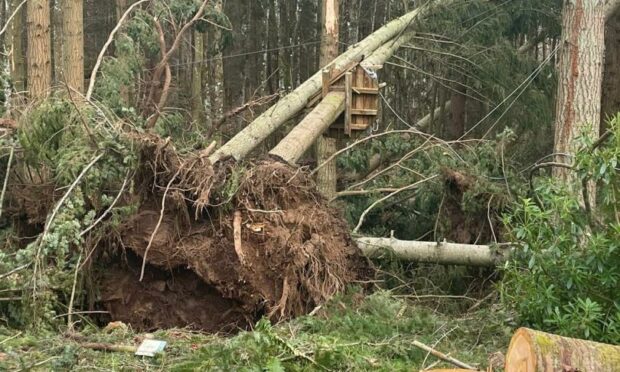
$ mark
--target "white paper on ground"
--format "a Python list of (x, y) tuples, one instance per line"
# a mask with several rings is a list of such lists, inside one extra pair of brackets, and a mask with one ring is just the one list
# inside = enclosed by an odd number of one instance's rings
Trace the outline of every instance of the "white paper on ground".
[(134, 355), (140, 356), (144, 356), (153, 357), (158, 353), (163, 351), (166, 345), (166, 341), (146, 339), (140, 345)]

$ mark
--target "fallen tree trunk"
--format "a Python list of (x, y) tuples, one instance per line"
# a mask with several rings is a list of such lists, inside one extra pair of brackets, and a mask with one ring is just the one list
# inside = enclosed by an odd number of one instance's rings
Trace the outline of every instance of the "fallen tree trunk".
[[(223, 158), (231, 156), (238, 160), (243, 158), (278, 128), (304, 108), (310, 98), (322, 90), (322, 71), (319, 71), (296, 89), (258, 117), (208, 158), (213, 163)], [(342, 72), (353, 63), (360, 62), (364, 57), (370, 55), (381, 46), (398, 35), (419, 16), (429, 9), (429, 6), (423, 6), (387, 24), (344, 53), (326, 67), (338, 72)]]
[(512, 338), (506, 357), (505, 372), (525, 372), (536, 371), (543, 372), (566, 371), (595, 372), (611, 372), (619, 370), (620, 362), (620, 346), (616, 346), (550, 334), (526, 328), (520, 328)]
[(314, 142), (338, 117), (344, 111), (345, 103), (345, 94), (342, 92), (329, 92), (323, 99), (297, 126), (293, 128), (290, 133), (268, 154), (277, 156), (284, 160), (290, 164), (296, 163), (301, 157), (311, 146)]
[(472, 245), (464, 244), (411, 241), (404, 241), (393, 238), (377, 238), (363, 237), (356, 240), (358, 246), (366, 257), (373, 258), (379, 258), (390, 254), (401, 260), (448, 265), (489, 266), (496, 266), (507, 260), (510, 254), (511, 248), (496, 248), (485, 245)]
[(370, 70), (378, 70), (383, 68), (383, 64), (405, 43), (409, 42), (415, 35), (415, 32), (406, 32), (400, 36), (386, 43), (380, 47), (375, 50), (372, 54), (363, 60), (360, 64), (363, 68)]

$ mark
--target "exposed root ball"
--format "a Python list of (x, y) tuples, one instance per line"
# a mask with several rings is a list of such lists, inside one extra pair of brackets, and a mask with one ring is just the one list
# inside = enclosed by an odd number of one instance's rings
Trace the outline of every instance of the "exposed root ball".
[[(205, 285), (216, 290), (221, 297), (238, 305), (249, 323), (264, 315), (276, 321), (305, 314), (343, 290), (348, 283), (359, 278), (366, 265), (350, 236), (347, 224), (318, 194), (312, 180), (303, 171), (278, 162), (265, 161), (246, 168), (236, 184), (236, 191), (230, 200), (223, 200), (221, 205), (208, 207), (201, 213), (195, 211), (204, 207), (204, 193), (189, 193), (196, 195), (201, 205), (187, 205), (183, 211), (178, 196), (167, 201), (165, 213), (154, 236), (146, 257), (147, 263), (164, 270), (187, 269), (203, 280)], [(155, 199), (144, 203), (140, 211), (127, 225), (122, 234), (123, 245), (137, 254), (141, 262), (154, 230), (160, 219), (161, 200)], [(192, 323), (174, 318), (174, 323), (165, 326), (184, 326)], [(215, 172), (215, 179), (222, 185), (221, 178), (224, 172)], [(111, 306), (113, 318), (120, 308)], [(141, 317), (146, 318), (149, 314), (141, 313)], [(209, 189), (208, 185), (200, 185), (204, 189)], [(104, 303), (112, 299), (104, 297)]]

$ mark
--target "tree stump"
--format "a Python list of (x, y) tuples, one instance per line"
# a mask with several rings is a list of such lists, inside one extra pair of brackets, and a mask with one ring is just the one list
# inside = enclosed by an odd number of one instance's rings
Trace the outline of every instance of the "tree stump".
[(506, 358), (505, 372), (528, 372), (532, 371), (549, 372), (620, 372), (620, 346), (616, 346), (578, 339), (564, 337), (520, 327), (512, 338)]

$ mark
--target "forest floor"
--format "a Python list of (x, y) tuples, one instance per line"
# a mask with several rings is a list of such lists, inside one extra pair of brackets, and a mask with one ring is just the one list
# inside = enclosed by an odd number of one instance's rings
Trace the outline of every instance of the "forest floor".
[[(469, 364), (483, 368), (492, 365), (501, 370), (501, 353), (505, 352), (514, 329), (511, 316), (496, 304), (496, 292), (478, 291), (476, 295), (431, 295), (393, 286), (392, 290), (378, 289), (369, 294), (362, 294), (358, 288), (352, 286), (346, 295), (336, 297), (309, 315), (273, 325), (264, 320), (258, 322), (252, 331), (229, 335), (216, 335), (185, 329), (170, 329), (147, 333), (136, 332), (123, 323), (114, 323), (103, 329), (92, 324), (89, 318), (80, 318), (79, 336), (69, 337), (60, 333), (27, 331), (21, 332), (0, 327), (0, 370), (71, 370), (96, 371), (139, 370), (249, 370), (253, 371), (316, 370), (359, 370), (412, 371), (433, 367), (452, 367), (412, 345), (416, 340)], [(164, 352), (154, 358), (134, 356), (133, 352), (102, 351), (84, 347), (89, 343), (137, 347), (146, 337), (168, 342)]]

